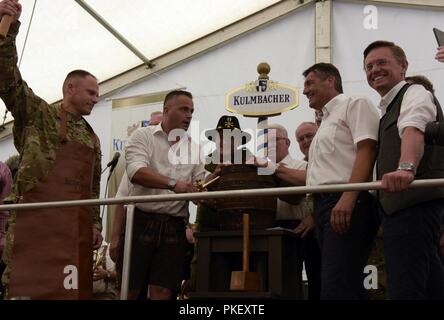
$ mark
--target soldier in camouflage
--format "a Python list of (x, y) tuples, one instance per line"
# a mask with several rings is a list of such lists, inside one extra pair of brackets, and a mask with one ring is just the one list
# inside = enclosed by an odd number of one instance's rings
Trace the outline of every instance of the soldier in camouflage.
[[(9, 15), (14, 18), (6, 39), (0, 42), (0, 97), (14, 117), (13, 133), (15, 146), (20, 154), (20, 163), (14, 185), (13, 192), (17, 203), (98, 198), (100, 189), (101, 157), (99, 140), (91, 128), (82, 116), (89, 114), (98, 100), (98, 86), (97, 79), (87, 71), (77, 70), (69, 73), (63, 85), (63, 99), (61, 103), (50, 105), (34, 93), (22, 78), (17, 66), (16, 38), (20, 24), (18, 20), (21, 13), (21, 6), (17, 0), (5, 0), (0, 3), (0, 16)], [(12, 213), (8, 222), (7, 242), (2, 259), (9, 265), (1, 280), (12, 288), (14, 266), (17, 268), (16, 279), (22, 278), (27, 273), (26, 265), (34, 283), (28, 286), (44, 286), (48, 279), (33, 280), (39, 277), (35, 268), (39, 266), (38, 260), (33, 263), (22, 260), (29, 250), (36, 256), (45, 256), (49, 266), (52, 251), (57, 251), (58, 242), (62, 246), (68, 234), (74, 229), (77, 233), (65, 250), (78, 250), (70, 255), (78, 257), (80, 252), (87, 252), (86, 247), (80, 250), (76, 243), (80, 242), (78, 234), (82, 232), (92, 240), (88, 241), (92, 262), (92, 247), (99, 248), (102, 240), (99, 208), (82, 207), (82, 208), (44, 209)], [(27, 296), (33, 298), (74, 298), (63, 294), (54, 296), (58, 289), (48, 289), (44, 292), (35, 292), (25, 286), (16, 292), (16, 296)], [(92, 279), (91, 266), (86, 271), (79, 271), (79, 278)], [(42, 260), (40, 273), (49, 275), (52, 269), (44, 269), (45, 262)], [(26, 243), (26, 235), (18, 237), (21, 232), (31, 232), (32, 236)], [(75, 220), (78, 226), (68, 226), (69, 230), (64, 227)], [(18, 246), (19, 238), (23, 238), (23, 243)], [(89, 231), (80, 231), (89, 225)], [(47, 242), (51, 247), (44, 251)], [(28, 242), (33, 242), (33, 247), (28, 247)], [(79, 283), (79, 293), (82, 287)], [(84, 261), (90, 261), (89, 257)]]

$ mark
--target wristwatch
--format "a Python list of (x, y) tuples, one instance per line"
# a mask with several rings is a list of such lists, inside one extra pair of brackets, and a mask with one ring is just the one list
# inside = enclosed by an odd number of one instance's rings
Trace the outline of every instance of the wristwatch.
[(407, 162), (402, 162), (404, 163), (400, 163), (397, 169), (397, 170), (408, 171), (412, 172), (414, 175), (416, 171), (416, 167), (413, 163)]
[(167, 184), (168, 189), (172, 191), (173, 191), (177, 183), (177, 180), (173, 178), (170, 178)]

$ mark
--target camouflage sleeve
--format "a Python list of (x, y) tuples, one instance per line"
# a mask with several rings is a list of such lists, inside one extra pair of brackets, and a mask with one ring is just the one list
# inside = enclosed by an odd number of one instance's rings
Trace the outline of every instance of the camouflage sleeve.
[[(99, 139), (97, 137), (96, 142), (97, 140), (97, 145), (95, 149), (96, 151), (96, 160), (95, 160), (93, 176), (92, 191), (91, 198), (95, 198), (95, 199), (100, 197), (100, 192), (101, 170), (101, 152)], [(94, 208), (93, 206), (93, 226), (97, 229), (101, 231), (102, 229), (102, 224), (100, 216), (100, 208), (99, 206), (95, 206)]]
[(38, 107), (43, 101), (40, 97), (36, 96), (23, 80), (17, 65), (17, 60), (16, 38), (20, 25), (20, 21), (11, 25), (9, 32), (5, 40), (0, 42), (0, 96), (7, 108), (13, 115), (15, 122), (16, 131), (25, 127), (28, 119), (28, 115), (32, 114), (34, 108)]

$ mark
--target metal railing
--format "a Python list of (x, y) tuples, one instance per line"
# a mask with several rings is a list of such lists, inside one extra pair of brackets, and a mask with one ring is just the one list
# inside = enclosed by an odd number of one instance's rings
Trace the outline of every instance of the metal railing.
[[(310, 186), (266, 188), (241, 190), (219, 191), (190, 193), (142, 196), (136, 196), (106, 199), (96, 199), (69, 201), (61, 201), (19, 204), (14, 204), (0, 205), (0, 211), (14, 211), (49, 208), (81, 206), (114, 205), (112, 204), (128, 204), (126, 216), (126, 223), (123, 266), (122, 273), (121, 296), (122, 300), (128, 300), (129, 280), (129, 273), (131, 262), (131, 242), (133, 231), (134, 213), (135, 203), (188, 200), (197, 200), (216, 199), (228, 197), (234, 197), (271, 196), (314, 193), (324, 193), (354, 191), (377, 190), (381, 190), (381, 181), (361, 183), (336, 184), (317, 186)], [(430, 179), (426, 180), (419, 180), (413, 181), (408, 188), (427, 188), (444, 186), (444, 179)]]

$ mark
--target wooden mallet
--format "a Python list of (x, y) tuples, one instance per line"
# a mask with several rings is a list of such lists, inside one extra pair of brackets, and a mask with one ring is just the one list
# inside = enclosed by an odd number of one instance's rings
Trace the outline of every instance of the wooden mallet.
[(216, 176), (216, 177), (206, 183), (205, 183), (200, 187), (203, 189), (204, 189), (213, 183), (220, 179), (220, 176)]
[(232, 271), (231, 276), (230, 290), (235, 291), (258, 292), (260, 289), (260, 274), (257, 272), (249, 272), (249, 253), (250, 249), (249, 232), (249, 214), (244, 212), (243, 217), (243, 271)]
[(0, 25), (0, 40), (5, 40), (5, 39), (7, 35), (11, 24), (13, 19), (12, 16), (6, 15), (4, 15), (1, 20)]

